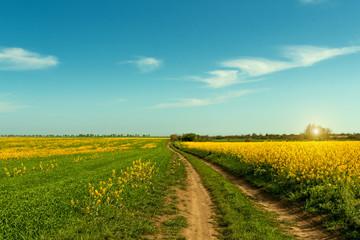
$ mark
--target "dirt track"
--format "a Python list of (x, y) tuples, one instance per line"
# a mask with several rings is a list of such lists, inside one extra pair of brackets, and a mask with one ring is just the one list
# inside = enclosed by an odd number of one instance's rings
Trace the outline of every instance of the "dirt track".
[(215, 237), (216, 231), (212, 223), (212, 217), (214, 214), (212, 207), (212, 203), (209, 194), (202, 184), (201, 179), (199, 175), (188, 161), (180, 154), (171, 149), (168, 143), (168, 148), (172, 151), (176, 153), (183, 161), (186, 167), (187, 173), (187, 190), (178, 192), (178, 196), (180, 200), (185, 202), (185, 205), (179, 206), (182, 213), (187, 219), (188, 223), (188, 227), (184, 230), (182, 235), (188, 240), (207, 240), (218, 239)]
[(344, 239), (341, 237), (334, 236), (326, 231), (324, 229), (315, 218), (311, 217), (310, 214), (304, 213), (301, 208), (292, 208), (287, 205), (284, 201), (280, 201), (267, 193), (263, 190), (253, 186), (249, 182), (234, 175), (225, 170), (219, 166), (197, 157), (201, 161), (211, 167), (233, 183), (236, 186), (246, 195), (251, 199), (255, 200), (256, 203), (260, 205), (260, 207), (268, 211), (273, 212), (277, 214), (277, 219), (281, 221), (285, 221), (293, 223), (291, 227), (287, 227), (285, 231), (299, 239), (316, 240)]
[[(284, 225), (285, 231), (299, 239), (314, 240), (323, 240), (344, 239), (343, 237), (335, 236), (325, 230), (320, 224), (318, 220), (309, 214), (304, 212), (302, 208), (297, 208), (291, 207), (285, 202), (275, 198), (271, 195), (260, 188), (253, 186), (247, 181), (238, 177), (219, 166), (198, 157), (194, 156), (199, 160), (203, 162), (228, 179), (236, 186), (247, 196), (255, 202), (257, 206), (268, 211), (276, 213), (278, 221), (284, 221), (292, 223)], [(211, 201), (208, 193), (202, 184), (199, 174), (195, 171), (191, 164), (179, 153), (171, 149), (168, 144), (169, 149), (177, 154), (184, 162), (186, 166), (188, 174), (187, 180), (188, 184), (188, 189), (179, 195), (180, 199), (184, 199), (187, 205), (186, 208), (181, 210), (185, 212), (184, 216), (188, 218), (189, 227), (185, 230), (183, 235), (187, 239), (216, 239), (216, 232), (211, 221), (211, 217), (214, 213), (211, 207)]]

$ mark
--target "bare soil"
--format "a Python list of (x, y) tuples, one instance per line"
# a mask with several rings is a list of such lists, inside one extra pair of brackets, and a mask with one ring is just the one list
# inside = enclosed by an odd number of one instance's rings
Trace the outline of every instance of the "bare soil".
[(335, 236), (324, 229), (319, 222), (322, 216), (317, 216), (304, 212), (304, 209), (300, 207), (291, 207), (284, 201), (282, 201), (274, 197), (260, 188), (254, 186), (247, 181), (225, 170), (221, 167), (198, 157), (197, 158), (201, 161), (211, 167), (223, 176), (228, 179), (242, 191), (246, 196), (255, 201), (256, 205), (265, 210), (275, 213), (278, 221), (287, 223), (288, 224), (283, 224), (284, 230), (298, 239), (315, 240), (345, 239), (343, 237)]
[(187, 173), (187, 186), (186, 191), (178, 189), (177, 193), (179, 198), (180, 205), (179, 203), (180, 214), (187, 218), (188, 226), (182, 233), (185, 239), (192, 240), (208, 240), (217, 239), (217, 233), (214, 227), (212, 219), (214, 215), (213, 205), (209, 194), (205, 188), (202, 184), (201, 179), (199, 175), (188, 161), (180, 154), (170, 148), (168, 143), (168, 148), (175, 153), (176, 153), (178, 157), (182, 159), (186, 167)]

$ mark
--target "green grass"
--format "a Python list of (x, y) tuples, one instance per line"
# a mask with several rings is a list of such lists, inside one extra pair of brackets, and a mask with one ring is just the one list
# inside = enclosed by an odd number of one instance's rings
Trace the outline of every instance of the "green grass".
[(185, 156), (201, 176), (204, 185), (209, 191), (216, 208), (216, 221), (223, 239), (242, 239), (247, 240), (251, 239), (262, 240), (260, 239), (269, 240), (274, 239), (278, 240), (287, 239), (295, 239), (291, 236), (283, 233), (279, 228), (279, 224), (274, 220), (274, 216), (255, 207), (243, 193), (233, 184), (209, 166), (190, 155), (177, 149), (179, 151)]
[[(181, 230), (182, 229), (186, 227), (187, 227), (187, 220), (184, 216), (178, 215), (177, 215), (163, 222), (162, 221), (162, 226), (166, 229), (165, 231), (167, 234), (168, 235), (164, 238), (167, 239), (184, 239), (179, 234)], [(173, 237), (168, 237), (171, 236)]]
[[(147, 235), (156, 234), (158, 230), (155, 226), (154, 221), (155, 216), (163, 214), (165, 203), (164, 197), (169, 186), (178, 183), (176, 179), (177, 165), (171, 164), (173, 153), (166, 149), (166, 140), (161, 140), (156, 148), (143, 149), (139, 148), (121, 151), (54, 156), (47, 158), (36, 158), (0, 161), (1, 170), (5, 167), (9, 169), (17, 167), (22, 163), (29, 169), (33, 166), (39, 166), (39, 162), (47, 163), (51, 160), (55, 160), (59, 167), (52, 168), (47, 171), (27, 171), (23, 176), (8, 177), (0, 171), (0, 239), (140, 239)], [(88, 183), (96, 184), (100, 181), (105, 181), (112, 176), (111, 170), (114, 169), (118, 172), (132, 166), (133, 161), (137, 161), (140, 157), (145, 163), (150, 159), (152, 163), (156, 162), (152, 182), (151, 195), (145, 194), (141, 191), (130, 192), (128, 197), (125, 196), (121, 204), (102, 204), (97, 211), (87, 213), (79, 207), (70, 204), (71, 199), (78, 199), (81, 203), (84, 196), (89, 195)], [(74, 162), (80, 155), (81, 161), (74, 163)], [(154, 140), (146, 139), (149, 143)], [(181, 166), (177, 167), (181, 170)]]
[(183, 239), (180, 233), (182, 229), (187, 226), (187, 219), (179, 214), (182, 214), (178, 208), (179, 200), (177, 196), (177, 188), (185, 190), (186, 186), (186, 175), (187, 175), (185, 166), (181, 160), (175, 154), (170, 163), (170, 170), (166, 172), (166, 185), (164, 195), (166, 199), (165, 206), (162, 211), (162, 215), (163, 219), (160, 223), (159, 232), (157, 233), (161, 234), (163, 239)]

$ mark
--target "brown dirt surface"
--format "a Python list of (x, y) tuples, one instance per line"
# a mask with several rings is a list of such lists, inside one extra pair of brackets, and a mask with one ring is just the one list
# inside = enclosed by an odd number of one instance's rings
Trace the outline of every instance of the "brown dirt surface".
[(187, 175), (187, 187), (186, 191), (180, 189), (177, 193), (181, 204), (180, 204), (179, 208), (182, 216), (187, 217), (188, 227), (183, 230), (182, 234), (186, 239), (191, 240), (208, 240), (217, 239), (216, 237), (217, 233), (214, 227), (212, 218), (214, 215), (214, 211), (212, 207), (213, 205), (210, 196), (208, 192), (202, 184), (201, 179), (199, 175), (188, 161), (180, 154), (170, 148), (168, 143), (168, 148), (176, 154), (184, 163), (186, 167)]
[(344, 239), (342, 236), (335, 236), (324, 229), (319, 222), (320, 216), (315, 216), (309, 213), (304, 212), (303, 208), (299, 207), (292, 207), (284, 201), (278, 199), (266, 192), (264, 190), (253, 185), (247, 181), (223, 169), (222, 167), (193, 155), (195, 157), (206, 164), (211, 167), (223, 176), (228, 179), (236, 186), (247, 196), (255, 201), (256, 204), (267, 211), (275, 213), (278, 221), (288, 223), (284, 225), (285, 231), (299, 239), (314, 240), (323, 240)]

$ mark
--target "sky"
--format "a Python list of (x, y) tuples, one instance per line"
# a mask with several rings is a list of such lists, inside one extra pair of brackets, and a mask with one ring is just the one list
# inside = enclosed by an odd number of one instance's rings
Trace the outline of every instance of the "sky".
[(297, 134), (303, 132), (308, 124), (317, 124), (330, 129), (335, 133), (349, 133), (360, 132), (360, 27), (360, 1), (356, 0), (256, 0), (196, 0), (167, 1), (163, 0), (79, 1), (1, 0), (0, 5), (0, 134), (78, 134), (83, 133), (106, 134), (149, 134), (153, 136), (165, 136), (192, 132), (203, 135), (274, 134)]

